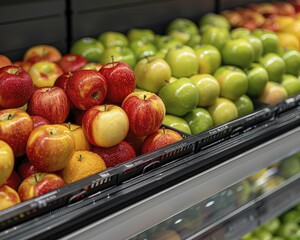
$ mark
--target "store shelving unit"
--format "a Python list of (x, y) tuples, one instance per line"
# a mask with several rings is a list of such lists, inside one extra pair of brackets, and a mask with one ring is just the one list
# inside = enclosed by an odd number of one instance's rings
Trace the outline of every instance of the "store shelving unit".
[[(221, 135), (203, 147), (195, 138), (187, 145), (194, 151), (180, 157), (132, 178), (126, 175), (132, 167), (137, 167), (142, 158), (130, 164), (118, 166), (116, 169), (85, 180), (80, 186), (89, 186), (91, 180), (94, 185), (111, 182), (107, 189), (97, 189), (89, 194), (80, 188), (74, 196), (78, 198), (72, 202), (67, 195), (68, 203), (29, 220), (0, 231), (0, 239), (106, 239), (137, 239), (153, 227), (157, 230), (180, 216), (177, 220), (188, 218), (192, 210), (199, 208), (212, 215), (203, 221), (199, 221), (196, 225), (186, 230), (184, 238), (206, 240), (221, 239), (236, 240), (262, 223), (282, 213), (300, 201), (300, 174), (291, 177), (270, 191), (250, 197), (246, 202), (237, 204), (231, 188), (261, 169), (280, 162), (286, 158), (300, 151), (300, 110), (298, 98), (291, 102), (286, 101), (275, 109), (276, 114), (267, 120), (258, 121), (256, 126), (236, 128), (227, 135)], [(56, 45), (62, 52), (66, 52), (72, 41), (85, 36), (96, 36), (102, 32), (108, 30), (125, 32), (131, 28), (138, 27), (153, 28), (157, 33), (162, 33), (167, 23), (177, 17), (187, 17), (196, 21), (206, 12), (214, 12), (259, 1), (246, 0), (242, 1), (217, 0), (213, 1), (153, 0), (100, 1), (92, 0), (85, 1), (73, 0), (50, 0), (42, 1), (29, 0), (25, 1), (3, 1), (0, 5), (0, 32), (4, 33), (0, 40), (0, 52), (18, 61), (29, 46), (43, 43)], [(221, 208), (213, 208), (217, 198), (223, 194), (227, 194), (228, 202)], [(37, 200), (35, 204), (45, 205), (49, 204), (48, 200), (62, 193), (58, 191), (49, 195), (48, 199)], [(228, 126), (210, 130), (208, 137), (217, 136), (216, 132), (224, 133)], [(165, 149), (165, 155), (183, 148), (173, 146), (173, 149)], [(23, 12), (19, 15), (8, 14), (13, 11)], [(69, 187), (70, 195), (75, 192)], [(246, 122), (253, 120), (251, 115)]]

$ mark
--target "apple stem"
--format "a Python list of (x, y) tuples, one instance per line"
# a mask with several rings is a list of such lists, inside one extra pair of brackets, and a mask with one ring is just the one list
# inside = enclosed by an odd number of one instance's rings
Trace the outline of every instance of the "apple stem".
[(114, 63), (114, 55), (111, 55), (112, 63)]
[(38, 179), (36, 174), (34, 174), (34, 178), (36, 182), (37, 183), (38, 183)]
[(104, 107), (104, 111), (107, 111), (107, 104), (105, 104)]
[(15, 74), (18, 74), (20, 72), (21, 68), (22, 67), (18, 67), (18, 69)]
[(145, 93), (144, 95), (143, 98), (144, 96), (143, 100), (146, 100), (147, 96)]
[(162, 127), (163, 134), (167, 134), (166, 133), (165, 127)]
[(149, 56), (145, 56), (146, 59), (149, 64), (150, 62)]
[(13, 118), (13, 114), (10, 114), (7, 116), (7, 120), (11, 120)]
[(83, 156), (81, 154), (77, 157), (78, 161), (82, 161), (83, 160)]
[(71, 122), (69, 120), (68, 124), (68, 128), (71, 129)]

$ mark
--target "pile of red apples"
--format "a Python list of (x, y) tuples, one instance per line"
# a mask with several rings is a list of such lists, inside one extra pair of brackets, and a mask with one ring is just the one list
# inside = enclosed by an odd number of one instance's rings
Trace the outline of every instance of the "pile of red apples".
[(0, 201), (0, 211), (21, 202), (28, 200), (65, 185), (64, 177), (60, 174), (72, 156), (77, 151), (91, 151), (100, 155), (108, 168), (132, 159), (137, 156), (183, 139), (179, 133), (170, 129), (161, 128), (166, 112), (164, 103), (156, 94), (148, 92), (135, 92), (136, 80), (132, 68), (126, 63), (112, 61), (102, 66), (98, 64), (91, 64), (82, 56), (74, 54), (62, 54), (57, 48), (47, 45), (36, 45), (27, 50), (22, 61), (12, 62), (5, 55), (0, 55)]

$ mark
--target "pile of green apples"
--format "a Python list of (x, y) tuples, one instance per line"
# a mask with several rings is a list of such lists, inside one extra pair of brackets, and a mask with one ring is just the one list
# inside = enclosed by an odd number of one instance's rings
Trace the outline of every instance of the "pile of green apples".
[(278, 37), (275, 33), (269, 30), (261, 29), (250, 30), (245, 28), (231, 28), (229, 21), (222, 14), (206, 13), (199, 18), (198, 23), (186, 18), (176, 18), (167, 25), (165, 33), (159, 34), (148, 28), (134, 28), (125, 33), (109, 31), (101, 33), (98, 37), (85, 37), (74, 42), (69, 52), (83, 55), (89, 62), (103, 65), (113, 60), (127, 62), (134, 70), (136, 81), (136, 91), (147, 91), (155, 93), (163, 100), (167, 113), (163, 123), (174, 128), (193, 135), (253, 112), (256, 99), (262, 103), (273, 105), (286, 98), (300, 93), (300, 80), (298, 79), (300, 67), (300, 53), (293, 49), (281, 49)]
[(300, 239), (300, 204), (297, 204), (296, 206), (284, 213), (278, 217), (272, 219), (264, 223), (251, 232), (248, 233), (242, 237), (242, 240), (295, 240)]

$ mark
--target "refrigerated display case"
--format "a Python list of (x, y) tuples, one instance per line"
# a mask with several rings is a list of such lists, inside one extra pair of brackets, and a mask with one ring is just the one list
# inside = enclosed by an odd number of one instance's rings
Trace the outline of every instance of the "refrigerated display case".
[[(300, 109), (299, 104), (300, 96), (288, 99), (273, 107), (260, 107), (254, 113), (226, 124), (216, 127), (196, 136), (188, 136), (179, 144), (175, 144), (103, 172), (40, 197), (4, 212), (1, 222), (0, 239), (160, 239), (159, 232), (169, 230), (175, 239), (239, 239), (245, 234), (269, 219), (282, 213), (300, 201), (300, 177), (299, 172), (283, 179), (278, 168), (288, 159), (296, 156), (300, 151)], [(133, 27), (150, 27), (161, 33), (168, 22), (178, 16), (184, 16), (196, 20), (201, 14), (244, 5), (253, 1), (175, 1), (84, 1), (50, 1), (28, 1), (16, 4), (19, 9), (26, 5), (29, 9), (36, 4), (43, 9), (52, 9), (53, 13), (49, 14), (42, 11), (30, 19), (30, 13), (17, 19), (2, 15), (0, 30), (8, 37), (10, 33), (9, 25), (16, 24), (15, 28), (22, 28), (24, 23), (55, 27), (55, 34), (50, 37), (42, 33), (43, 42), (56, 45), (65, 53), (73, 40), (88, 35), (95, 35), (106, 30), (125, 31)], [(30, 33), (27, 39), (22, 39), (22, 46), (5, 44), (10, 41), (4, 38), (1, 51), (16, 59), (20, 57), (29, 44), (36, 44), (38, 40), (32, 42), (34, 34)], [(272, 179), (275, 183), (263, 187), (258, 184), (260, 191), (253, 191), (254, 182), (250, 180), (253, 174), (267, 168), (265, 180)], [(9, 12), (13, 6), (8, 2), (0, 11)], [(14, 39), (24, 35), (16, 30)], [(134, 11), (135, 17), (130, 17)], [(40, 21), (45, 19), (45, 24)]]

